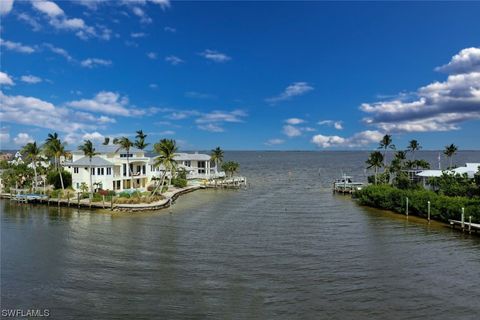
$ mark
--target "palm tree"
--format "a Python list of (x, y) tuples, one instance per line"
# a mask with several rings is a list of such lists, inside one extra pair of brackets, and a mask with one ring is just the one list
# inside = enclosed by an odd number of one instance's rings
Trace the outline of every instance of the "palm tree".
[(224, 152), (220, 147), (214, 148), (216, 149), (211, 150), (211, 161), (214, 161), (215, 165), (215, 173), (218, 173), (218, 165), (222, 163), (223, 161), (224, 156)]
[(34, 142), (28, 143), (23, 147), (22, 152), (27, 160), (30, 160), (33, 166), (34, 174), (34, 190), (36, 190), (37, 186), (37, 163), (41, 154), (41, 150), (37, 145), (36, 141)]
[(101, 144), (105, 145), (108, 145), (110, 141), (110, 138), (109, 137), (105, 137), (104, 140), (105, 141)]
[(96, 153), (92, 143), (90, 140), (85, 140), (83, 145), (81, 145), (77, 148), (81, 151), (83, 151), (85, 156), (89, 158), (89, 171), (90, 191), (90, 199), (94, 198), (93, 197), (93, 193), (92, 174), (92, 158), (98, 153)]
[(239, 163), (233, 161), (229, 161), (222, 164), (222, 170), (223, 170), (231, 177), (233, 176), (235, 172), (239, 169)]
[(458, 147), (453, 144), (450, 145), (445, 147), (444, 153), (449, 159), (449, 166), (450, 170), (452, 168), (452, 164), (453, 156), (457, 153), (458, 149)]
[(164, 171), (161, 178), (160, 183), (154, 190), (152, 193), (154, 195), (159, 187), (163, 188), (163, 185), (165, 181), (166, 175), (168, 171), (172, 174), (172, 172), (176, 169), (177, 165), (175, 158), (178, 148), (175, 140), (169, 139), (163, 139), (158, 143), (154, 144), (154, 151), (159, 155), (155, 159), (154, 163), (154, 167), (159, 167), (163, 165)]
[(135, 132), (137, 133), (136, 137), (135, 146), (136, 147), (139, 149), (144, 150), (149, 144), (150, 143), (145, 143), (145, 138), (146, 140), (147, 135), (143, 133), (143, 130), (139, 130)]
[(130, 149), (134, 146), (134, 143), (127, 137), (122, 137), (113, 141), (118, 145), (118, 147), (116, 151), (117, 152), (122, 149), (124, 149), (125, 150), (127, 154), (126, 159), (127, 157), (127, 163), (128, 173), (130, 177), (130, 187), (133, 188), (133, 178), (131, 170), (129, 161), (130, 153), (129, 154)]
[(368, 165), (367, 169), (374, 168), (375, 176), (374, 174), (375, 184), (377, 184), (377, 179), (378, 169), (384, 165), (384, 157), (381, 152), (377, 151), (373, 151), (370, 155), (367, 161), (366, 162), (369, 166)]
[(392, 136), (387, 134), (382, 138), (382, 139), (379, 144), (378, 150), (379, 149), (383, 149), (383, 159), (384, 161), (383, 166), (386, 167), (386, 163), (385, 165), (386, 159), (386, 153), (387, 149), (390, 149), (395, 150), (395, 146), (393, 143)]
[(66, 144), (61, 142), (61, 141), (56, 132), (52, 134), (49, 133), (44, 146), (46, 151), (46, 154), (54, 158), (55, 167), (59, 173), (62, 189), (63, 192), (65, 190), (64, 186), (63, 177), (63, 169), (60, 165), (60, 158), (66, 155), (65, 146)]
[(415, 161), (415, 152), (421, 149), (422, 149), (422, 147), (418, 142), (417, 140), (411, 140), (408, 145), (407, 150), (412, 153), (412, 160)]

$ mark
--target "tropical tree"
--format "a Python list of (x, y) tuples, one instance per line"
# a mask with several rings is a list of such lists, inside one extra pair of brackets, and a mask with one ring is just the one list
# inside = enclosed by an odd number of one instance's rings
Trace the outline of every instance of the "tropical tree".
[(145, 142), (147, 136), (148, 135), (144, 134), (143, 130), (140, 130), (136, 131), (137, 135), (136, 136), (136, 140), (134, 144), (138, 149), (144, 150), (144, 149), (150, 144)]
[(391, 135), (386, 134), (382, 139), (379, 144), (378, 150), (379, 149), (383, 149), (383, 162), (384, 160), (383, 166), (386, 167), (386, 153), (387, 149), (390, 149), (395, 150), (395, 145), (393, 144), (393, 140)]
[(109, 137), (105, 137), (104, 140), (105, 141), (101, 144), (105, 145), (108, 145), (110, 142), (110, 138)]
[[(164, 171), (161, 178), (160, 183), (153, 191), (152, 195), (156, 193), (159, 187), (163, 188), (167, 172), (171, 173), (175, 171), (177, 167), (177, 163), (175, 160), (176, 153), (178, 152), (178, 148), (175, 140), (169, 139), (161, 139), (159, 143), (154, 144), (154, 150), (158, 155), (154, 161), (154, 167), (158, 167), (162, 166), (164, 167)], [(162, 192), (162, 189), (159, 191)]]
[(129, 161), (130, 153), (129, 154), (130, 149), (134, 146), (134, 144), (129, 138), (124, 136), (115, 140), (114, 141), (114, 142), (118, 147), (116, 151), (117, 152), (122, 149), (126, 151), (127, 155), (126, 156), (127, 162), (127, 166), (130, 179), (130, 187), (133, 188), (133, 178), (131, 170)]
[(368, 165), (367, 169), (374, 168), (374, 174), (375, 184), (377, 184), (377, 181), (378, 169), (384, 165), (384, 157), (381, 152), (377, 151), (373, 151), (366, 162), (367, 166)]
[(238, 171), (239, 167), (239, 163), (233, 161), (229, 161), (222, 164), (222, 170), (224, 171), (231, 177)]
[(64, 186), (62, 173), (63, 169), (60, 164), (60, 158), (66, 155), (65, 146), (66, 144), (61, 141), (56, 132), (52, 134), (49, 133), (44, 145), (45, 153), (49, 156), (54, 159), (54, 165), (57, 171), (59, 172), (62, 189), (63, 192), (65, 190)]
[(28, 143), (23, 147), (22, 151), (22, 155), (23, 153), (25, 158), (26, 159), (32, 162), (34, 173), (34, 182), (33, 186), (36, 190), (37, 186), (37, 163), (40, 157), (41, 153), (41, 149), (38, 147), (36, 142), (30, 142), (32, 143)]
[(406, 150), (412, 153), (412, 160), (415, 161), (415, 152), (420, 150), (422, 147), (417, 140), (412, 140), (408, 142), (410, 143), (409, 144)]
[(215, 173), (218, 173), (218, 165), (222, 163), (223, 161), (224, 156), (224, 152), (220, 147), (214, 148), (216, 149), (211, 150), (211, 162), (212, 160), (215, 164)]
[(89, 140), (85, 140), (83, 145), (81, 145), (77, 148), (81, 151), (83, 151), (85, 156), (89, 158), (89, 172), (90, 192), (90, 197), (92, 200), (93, 196), (93, 192), (92, 175), (92, 159), (97, 153), (95, 152), (95, 148), (93, 147), (93, 143)]
[(445, 147), (444, 153), (447, 157), (449, 160), (449, 168), (453, 168), (452, 167), (453, 156), (457, 153), (458, 149), (458, 147), (453, 144), (450, 145)]

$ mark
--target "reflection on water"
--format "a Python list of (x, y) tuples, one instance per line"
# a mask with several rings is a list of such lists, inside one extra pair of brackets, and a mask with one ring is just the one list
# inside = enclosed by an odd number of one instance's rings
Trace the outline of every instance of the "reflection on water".
[[(253, 185), (241, 191), (210, 190), (198, 191), (181, 197), (172, 208), (155, 213), (119, 214), (42, 206), (20, 205), (6, 201), (1, 201), (1, 288), (2, 308), (51, 308), (52, 318), (75, 319), (81, 317), (100, 319), (165, 318), (270, 318), (383, 319), (387, 316), (392, 319), (432, 318), (439, 319), (475, 319), (480, 310), (477, 300), (480, 295), (480, 238), (452, 231), (440, 224), (427, 224), (423, 220), (360, 207), (347, 196), (332, 195), (330, 182), (343, 172), (354, 175), (356, 179), (364, 179), (365, 152), (230, 152), (226, 156), (241, 162), (242, 172)], [(459, 153), (458, 163), (479, 159), (480, 153)], [(423, 153), (433, 161), (437, 153)]]

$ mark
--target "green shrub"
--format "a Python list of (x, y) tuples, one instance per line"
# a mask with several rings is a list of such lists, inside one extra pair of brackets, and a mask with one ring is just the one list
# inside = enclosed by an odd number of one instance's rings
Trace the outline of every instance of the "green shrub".
[(187, 186), (187, 179), (182, 178), (178, 177), (173, 179), (172, 180), (172, 185), (177, 188), (183, 188)]
[(423, 217), (427, 216), (427, 202), (430, 201), (431, 205), (431, 218), (446, 222), (450, 219), (460, 220), (461, 208), (464, 207), (466, 217), (472, 216), (473, 221), (480, 221), (480, 198), (454, 197), (436, 194), (435, 192), (422, 189), (413, 189), (403, 190), (392, 187), (388, 185), (370, 185), (357, 192), (355, 194), (361, 204), (373, 207), (390, 210), (401, 213), (405, 213), (406, 197), (409, 197), (409, 213)]

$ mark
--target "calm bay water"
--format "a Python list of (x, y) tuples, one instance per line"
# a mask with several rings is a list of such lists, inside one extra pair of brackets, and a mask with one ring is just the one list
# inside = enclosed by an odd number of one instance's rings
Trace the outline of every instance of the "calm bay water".
[[(1, 308), (49, 308), (52, 319), (173, 319), (178, 318), (341, 319), (478, 319), (480, 312), (480, 237), (465, 235), (435, 223), (428, 225), (422, 220), (358, 206), (347, 196), (332, 195), (330, 188), (332, 180), (345, 172), (365, 181), (364, 163), (368, 152), (229, 152), (226, 157), (241, 162), (241, 173), (249, 178), (251, 185), (247, 190), (236, 191), (210, 190), (198, 191), (181, 197), (172, 208), (154, 213), (114, 214), (64, 208), (24, 205), (1, 201)], [(480, 161), (480, 152), (460, 152), (455, 159), (457, 163)], [(437, 152), (423, 152), (420, 156), (436, 163)]]

